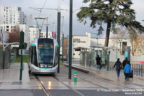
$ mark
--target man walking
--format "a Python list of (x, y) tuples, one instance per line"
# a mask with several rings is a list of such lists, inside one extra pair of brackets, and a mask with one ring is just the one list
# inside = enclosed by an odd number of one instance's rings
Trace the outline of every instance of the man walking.
[(99, 68), (100, 70), (102, 66), (101, 65), (101, 56), (100, 58), (98, 54), (96, 58), (96, 59), (97, 64)]

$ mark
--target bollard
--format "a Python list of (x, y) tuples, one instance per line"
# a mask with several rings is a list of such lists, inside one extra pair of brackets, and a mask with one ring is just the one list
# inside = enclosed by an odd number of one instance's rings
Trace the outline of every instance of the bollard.
[(140, 64), (138, 64), (139, 75), (140, 77)]
[(142, 65), (142, 78), (143, 76), (143, 63)]
[(140, 65), (141, 69), (140, 67), (141, 73), (141, 78), (142, 76), (142, 64)]
[(73, 78), (74, 83), (77, 83), (77, 71), (75, 69), (74, 74), (74, 80)]

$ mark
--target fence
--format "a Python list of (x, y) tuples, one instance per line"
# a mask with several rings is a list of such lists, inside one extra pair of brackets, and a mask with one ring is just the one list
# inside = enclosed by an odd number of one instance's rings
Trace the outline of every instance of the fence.
[(10, 56), (10, 46), (7, 46), (5, 49), (5, 51), (3, 51), (3, 48), (0, 48), (0, 55), (1, 53), (0, 58), (0, 67), (1, 69), (5, 69), (9, 68), (10, 64), (9, 66)]
[(0, 68), (3, 68), (3, 49), (1, 47), (0, 52)]
[(137, 76), (144, 76), (144, 70), (143, 72), (144, 66), (144, 64), (138, 63), (133, 63), (132, 62), (131, 67), (133, 71), (133, 74)]

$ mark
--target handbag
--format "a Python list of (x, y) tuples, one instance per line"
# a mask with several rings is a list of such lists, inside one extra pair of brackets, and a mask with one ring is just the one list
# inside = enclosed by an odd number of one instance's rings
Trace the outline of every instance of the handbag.
[(126, 76), (130, 78), (133, 78), (133, 70), (131, 73), (127, 73)]

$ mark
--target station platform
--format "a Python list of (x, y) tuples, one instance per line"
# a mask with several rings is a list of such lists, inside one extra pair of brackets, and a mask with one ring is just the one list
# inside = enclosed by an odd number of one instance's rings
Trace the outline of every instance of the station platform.
[[(88, 73), (98, 78), (101, 78), (107, 81), (110, 81), (114, 83), (119, 86), (119, 85), (123, 87), (121, 88), (128, 88), (126, 87), (137, 89), (137, 88), (140, 89), (144, 89), (144, 77), (137, 76), (133, 75), (135, 76), (133, 78), (129, 78), (129, 80), (125, 80), (125, 76), (124, 75), (123, 70), (121, 70), (119, 80), (117, 77), (115, 69), (107, 71), (107, 69), (102, 68), (100, 71), (99, 69), (92, 67), (85, 66), (87, 67), (85, 67), (79, 64), (72, 64), (72, 67), (73, 69), (82, 71), (86, 73)], [(68, 67), (68, 64), (66, 64), (64, 65)]]
[(24, 63), (23, 66), (23, 71), (22, 78), (21, 82), (19, 79), (20, 73), (19, 75), (20, 71), (20, 63), (12, 63), (11, 62), (10, 67), (9, 69), (0, 69), (0, 89), (31, 89), (30, 83), (31, 83), (29, 76), (28, 70), (28, 66), (27, 63)]

